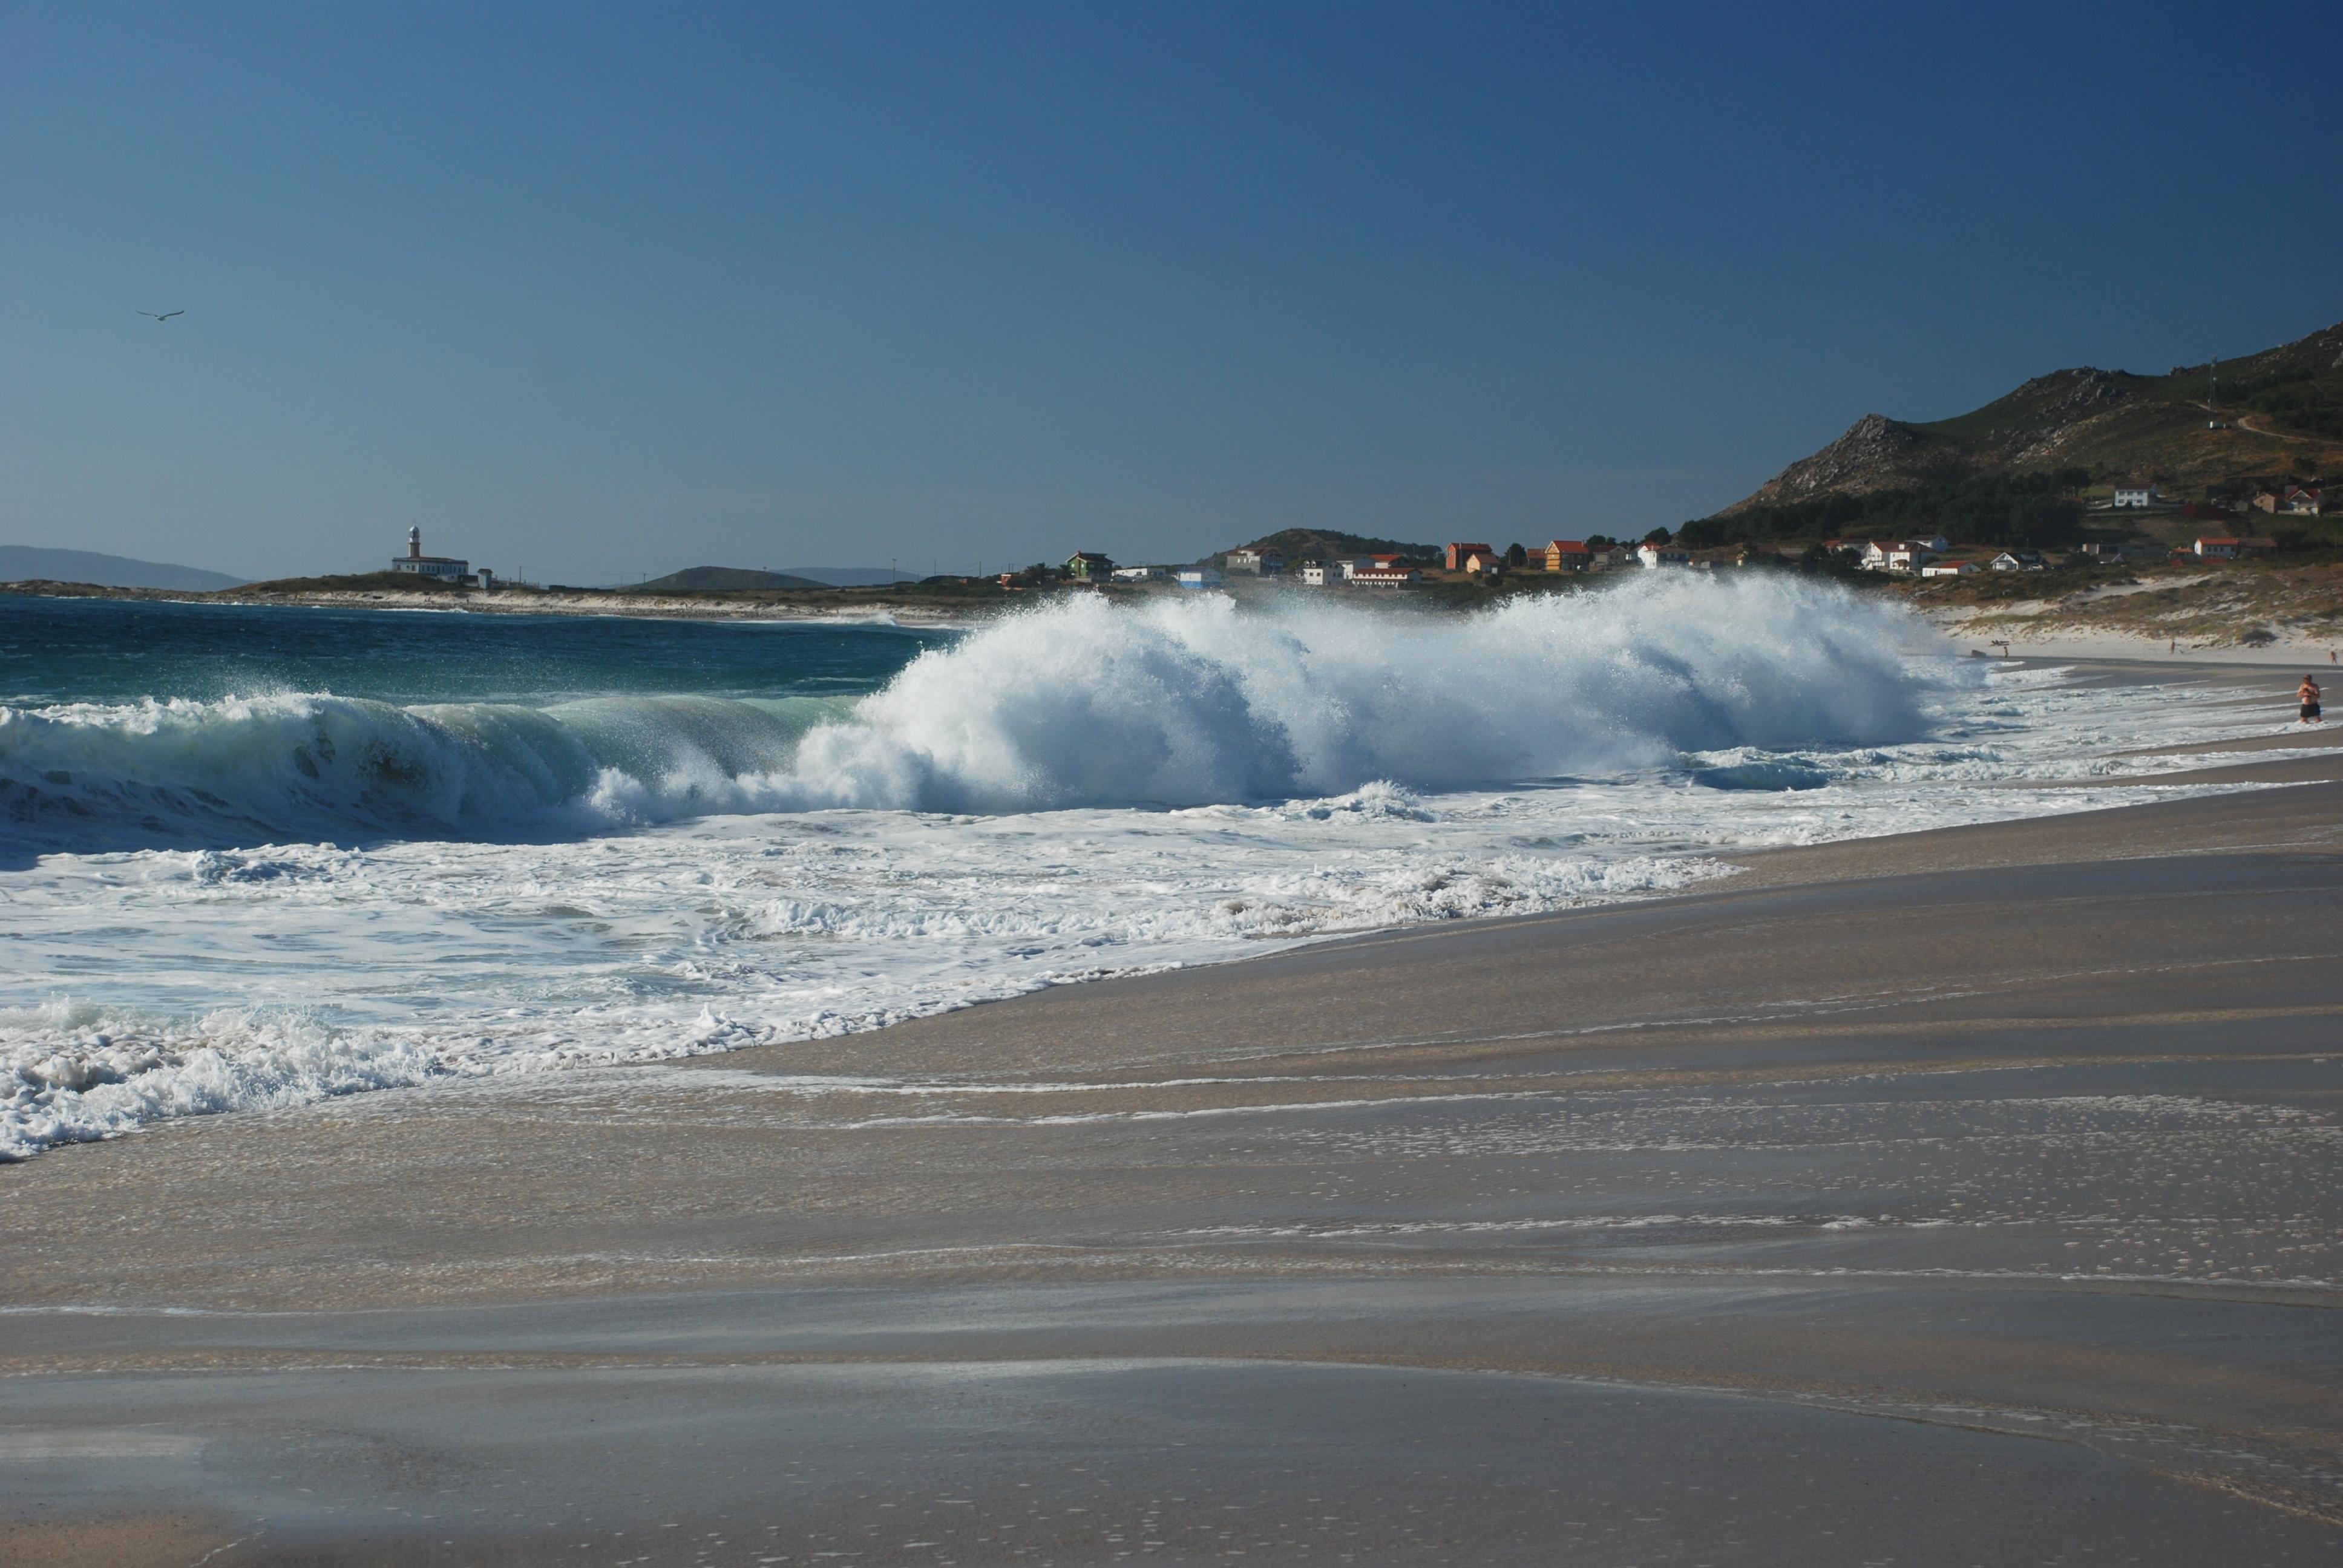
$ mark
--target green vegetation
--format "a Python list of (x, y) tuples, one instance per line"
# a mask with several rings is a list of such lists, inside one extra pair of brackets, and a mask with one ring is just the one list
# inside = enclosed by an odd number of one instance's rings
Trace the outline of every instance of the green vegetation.
[(2330, 439), (2343, 439), (2343, 376), (2328, 379), (2308, 377), (2278, 382), (2246, 394), (2246, 406), (2269, 417), (2268, 423), (2274, 427), (2316, 435)]
[(1281, 530), (1237, 548), (1281, 553), (1289, 563), (1332, 557), (1394, 554), (1417, 561), (1437, 560), (1443, 557), (1439, 546), (1362, 536), (1339, 531), (1296, 528)]
[(276, 579), (248, 584), (233, 589), (220, 590), (222, 597), (232, 597), (344, 592), (382, 592), (456, 594), (465, 591), (457, 584), (447, 579), (387, 569), (367, 573)]
[(2343, 470), (2343, 326), (2336, 326), (2268, 350), (2219, 363), (2217, 387), (2211, 363), (2177, 367), (2159, 377), (2079, 367), (2038, 377), (1980, 408), (1946, 419), (1913, 423), (1868, 415), (1831, 445), (1790, 467), (1729, 512), (1814, 500), (1828, 494), (1939, 489), (1981, 477), (2083, 468), (2097, 485), (2127, 479), (2156, 482), (2172, 495), (2288, 471), (2298, 477)]
[(2080, 537), (2085, 511), (2075, 493), (2090, 482), (2087, 470), (2071, 469), (1990, 474), (1948, 483), (1880, 489), (1859, 493), (1834, 492), (1800, 501), (1750, 505), (1734, 512), (1685, 523), (1676, 533), (1674, 543), (1686, 549), (1704, 549), (1731, 544), (1852, 536), (1887, 538), (1938, 534), (1966, 542), (2036, 550), (2070, 544)]

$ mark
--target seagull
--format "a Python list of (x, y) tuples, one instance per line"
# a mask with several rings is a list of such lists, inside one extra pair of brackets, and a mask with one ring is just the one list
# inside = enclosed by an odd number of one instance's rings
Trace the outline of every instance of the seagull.
[(135, 313), (148, 317), (159, 322), (166, 321), (175, 317), (186, 313), (183, 309), (167, 313), (158, 314), (141, 310)]

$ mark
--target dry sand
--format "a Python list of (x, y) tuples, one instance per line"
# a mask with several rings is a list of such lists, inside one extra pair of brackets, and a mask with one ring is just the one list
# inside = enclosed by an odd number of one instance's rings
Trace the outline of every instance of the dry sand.
[(364, 1097), (296, 1112), (193, 1120), (0, 1170), (10, 1260), (0, 1332), (0, 1563), (997, 1563), (1252, 1559), (1464, 1563), (2343, 1563), (2343, 755), (2326, 783), (1767, 855), (1716, 891), (1561, 916), (1387, 934), (1222, 967), (1054, 991), (858, 1037), (669, 1065)]

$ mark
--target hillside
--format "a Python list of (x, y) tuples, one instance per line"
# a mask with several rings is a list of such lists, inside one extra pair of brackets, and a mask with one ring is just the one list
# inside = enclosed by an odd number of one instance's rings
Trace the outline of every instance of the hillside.
[(243, 584), (231, 592), (223, 589), (224, 597), (264, 598), (326, 593), (371, 593), (458, 595), (464, 591), (458, 584), (444, 579), (385, 569), (371, 572), (276, 579)]
[(1717, 515), (1728, 517), (1747, 508), (1809, 501), (1824, 496), (1950, 485), (1977, 477), (2084, 469), (2099, 484), (2129, 477), (2154, 480), (2177, 494), (2258, 476), (2343, 472), (2343, 324), (2285, 345), (2218, 365), (2218, 428), (2207, 427), (2212, 366), (2177, 367), (2161, 377), (2082, 367), (2037, 377), (1989, 405), (1946, 420), (1911, 423), (1869, 413), (1827, 447), (1792, 465), (1761, 488)]
[(40, 580), (87, 584), (106, 587), (208, 592), (238, 586), (244, 579), (209, 570), (172, 564), (152, 562), (89, 551), (17, 546), (0, 546), (0, 581)]
[(1417, 559), (1436, 559), (1443, 553), (1438, 546), (1310, 528), (1288, 528), (1262, 537), (1237, 548), (1277, 551), (1290, 562), (1327, 557), (1396, 554)]
[(754, 569), (702, 566), (684, 569), (643, 583), (625, 585), (623, 591), (641, 593), (789, 591), (825, 588), (830, 585), (806, 577)]

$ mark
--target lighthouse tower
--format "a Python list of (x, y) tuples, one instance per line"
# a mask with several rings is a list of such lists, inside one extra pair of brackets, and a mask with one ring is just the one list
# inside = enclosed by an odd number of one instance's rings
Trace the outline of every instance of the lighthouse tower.
[(462, 558), (427, 556), (421, 552), (419, 527), (410, 527), (406, 555), (392, 558), (391, 569), (396, 572), (413, 573), (423, 577), (453, 580), (460, 583), (470, 575), (469, 563)]

